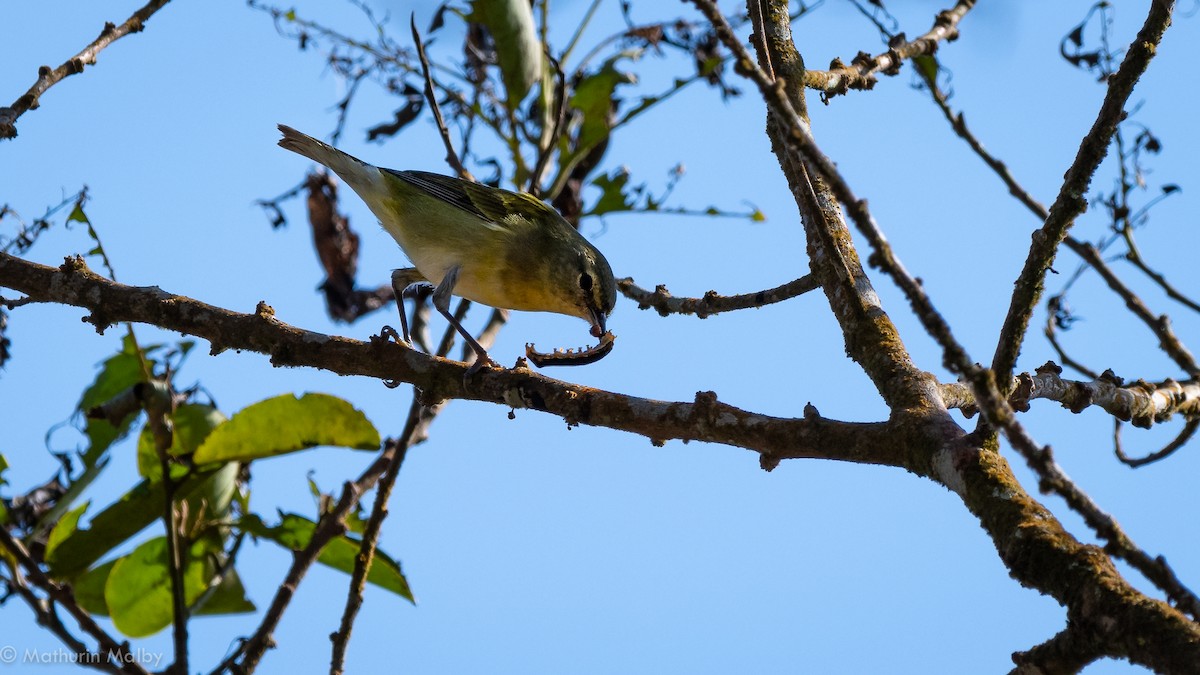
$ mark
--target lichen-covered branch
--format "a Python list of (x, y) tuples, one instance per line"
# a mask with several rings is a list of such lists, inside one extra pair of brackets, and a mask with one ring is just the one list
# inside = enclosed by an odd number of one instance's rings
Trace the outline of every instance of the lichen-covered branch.
[(54, 69), (44, 66), (39, 69), (38, 78), (32, 87), (10, 106), (0, 108), (0, 139), (14, 138), (17, 134), (15, 125), (18, 118), (26, 112), (39, 106), (41, 96), (51, 87), (67, 77), (82, 72), (87, 65), (94, 65), (98, 54), (113, 42), (131, 33), (140, 32), (149, 18), (171, 0), (152, 0), (119, 25), (106, 23), (99, 36), (94, 41), (73, 57)]
[(804, 85), (810, 89), (818, 90), (830, 97), (844, 94), (850, 89), (863, 90), (872, 89), (876, 82), (875, 74), (895, 75), (899, 73), (901, 65), (904, 61), (920, 55), (930, 55), (936, 52), (940, 42), (957, 40), (958, 34), (958, 23), (975, 6), (975, 0), (958, 0), (954, 7), (944, 10), (937, 15), (933, 26), (926, 34), (908, 42), (901, 34), (889, 46), (888, 51), (873, 57), (863, 52), (859, 53), (847, 67), (841, 60), (835, 60), (828, 71), (806, 70), (804, 74)]
[(1014, 291), (993, 358), (992, 367), (998, 381), (1007, 383), (1011, 378), (1034, 310), (1044, 289), (1045, 275), (1054, 262), (1058, 248), (1076, 219), (1087, 207), (1086, 191), (1095, 172), (1106, 155), (1110, 141), (1124, 115), (1124, 107), (1135, 85), (1147, 68), (1171, 20), (1175, 0), (1152, 0), (1146, 20), (1128, 49), (1119, 70), (1108, 80), (1108, 90), (1095, 121), (1083, 140), (1074, 161), (1065, 174), (1064, 181), (1042, 227), (1034, 232), (1026, 262), (1016, 281)]
[(752, 293), (724, 296), (710, 290), (699, 298), (672, 296), (665, 285), (659, 285), (651, 292), (637, 285), (632, 278), (626, 277), (617, 281), (618, 288), (625, 296), (638, 303), (638, 309), (654, 308), (663, 317), (673, 314), (694, 315), (702, 319), (720, 313), (761, 307), (791, 299), (820, 287), (816, 278), (810, 274), (776, 287)]
[[(1065, 379), (1061, 377), (1062, 369), (1053, 363), (1047, 363), (1032, 373), (1023, 373), (1015, 377), (1009, 402), (1015, 410), (1028, 410), (1030, 400), (1042, 399), (1055, 401), (1076, 414), (1092, 406), (1100, 407), (1117, 419), (1133, 423), (1135, 427), (1148, 428), (1177, 414), (1190, 418), (1200, 418), (1200, 384), (1195, 381), (1178, 382), (1170, 378), (1156, 384), (1140, 380), (1128, 385), (1109, 371), (1091, 382)], [(971, 388), (961, 383), (941, 384), (942, 397), (948, 407), (961, 409), (970, 416), (978, 411)]]

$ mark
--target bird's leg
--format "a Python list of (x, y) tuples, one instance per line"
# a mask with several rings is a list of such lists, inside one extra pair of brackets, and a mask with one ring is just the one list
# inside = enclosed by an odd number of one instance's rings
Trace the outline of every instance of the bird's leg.
[(476, 360), (468, 369), (466, 375), (469, 376), (490, 363), (494, 364), (483, 347), (478, 342), (460, 323), (449, 310), (450, 298), (460, 271), (460, 266), (454, 266), (447, 271), (435, 289), (432, 295), (432, 304), (464, 338), (476, 354)]
[(391, 276), (391, 282), (398, 308), (402, 330), (402, 337), (407, 344), (412, 344), (404, 303), (405, 299), (416, 296), (417, 292), (423, 285), (432, 286), (416, 268), (394, 269)]

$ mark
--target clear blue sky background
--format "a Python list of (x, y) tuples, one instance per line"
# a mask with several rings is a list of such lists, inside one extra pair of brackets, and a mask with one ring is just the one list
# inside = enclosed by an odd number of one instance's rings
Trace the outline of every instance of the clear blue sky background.
[[(1040, 643), (1065, 626), (1060, 606), (1010, 580), (979, 524), (947, 490), (897, 469), (790, 460), (768, 475), (747, 451), (696, 443), (653, 447), (647, 440), (527, 411), (456, 401), (435, 421), (430, 442), (409, 453), (381, 543), (402, 561), (419, 606), (371, 588), (350, 645), (348, 672), (462, 673), (1006, 672), (1010, 653)], [(309, 166), (274, 145), (280, 121), (320, 136), (332, 130), (342, 85), (324, 69), (320, 50), (303, 51), (276, 35), (269, 18), (236, 2), (175, 2), (101, 55), (98, 65), (52, 89), (19, 123), (20, 138), (0, 144), (0, 199), (30, 219), (87, 183), (94, 198), (87, 208), (124, 283), (155, 286), (235, 310), (250, 311), (263, 299), (293, 326), (363, 338), (396, 319), (389, 310), (347, 327), (329, 323), (316, 288), (321, 278), (299, 201), (288, 207), (293, 228), (275, 233), (253, 202), (292, 186)], [(873, 210), (908, 269), (919, 276), (976, 360), (988, 360), (1035, 222), (951, 133), (924, 93), (913, 90), (906, 72), (824, 106), (812, 98), (815, 136)], [(763, 104), (752, 94), (725, 103), (711, 90), (694, 86), (617, 137), (606, 161), (659, 188), (679, 161), (689, 169), (671, 203), (689, 207), (757, 205), (767, 222), (640, 215), (585, 221), (583, 231), (605, 252), (617, 274), (682, 295), (755, 291), (795, 279), (808, 269), (797, 212), (763, 134)], [(598, 387), (668, 400), (689, 400), (702, 389), (745, 409), (793, 417), (810, 401), (828, 418), (874, 422), (887, 412), (862, 372), (849, 361), (824, 297), (817, 292), (784, 304), (711, 318), (661, 317), (621, 300), (609, 324), (620, 337), (613, 355), (590, 367), (548, 373)], [(1049, 204), (1104, 91), (1057, 56), (1059, 39), (1084, 16), (1090, 2), (984, 3), (962, 23), (963, 38), (939, 52), (954, 74), (955, 106), (1033, 194)], [(1165, 463), (1132, 472), (1111, 457), (1111, 420), (1097, 411), (1074, 415), (1038, 401), (1025, 418), (1041, 442), (1052, 443), (1064, 468), (1152, 554), (1164, 554), (1187, 583), (1200, 585), (1200, 546), (1192, 497), (1200, 460), (1194, 446)], [(0, 376), (0, 449), (10, 460), (8, 495), (45, 481), (55, 468), (43, 435), (67, 416), (101, 360), (118, 348), (120, 329), (98, 337), (76, 309), (32, 305), (11, 313), (12, 360)], [(1196, 294), (1196, 158), (1200, 152), (1191, 102), (1198, 20), (1180, 16), (1134, 97), (1140, 119), (1163, 140), (1149, 184), (1180, 183), (1185, 191), (1161, 205), (1141, 240), (1151, 262)], [(348, 398), (388, 435), (400, 432), (410, 393), (371, 381), (300, 369), (274, 369), (258, 354), (207, 355), (203, 342), (180, 373), (180, 383), (201, 382), (227, 414), (280, 392), (320, 391)], [(41, 64), (58, 65), (140, 2), (7, 2), (0, 27), (0, 102), (26, 91)], [(1079, 359), (1131, 379), (1178, 376), (1146, 330), (1119, 312), (1120, 303), (1089, 277), (1072, 300), (1084, 321), (1065, 338)], [(317, 566), (302, 585), (260, 672), (322, 672), (345, 597), (346, 576)], [(277, 509), (314, 514), (306, 473), (331, 492), (370, 463), (370, 453), (319, 449), (253, 465), (253, 507), (268, 517)], [(435, 129), (424, 118), (384, 145), (365, 144), (363, 129), (387, 118), (396, 103), (366, 85), (351, 111), (344, 148), (381, 166), (446, 171)], [(833, 0), (795, 26), (799, 45), (813, 67), (881, 49), (875, 30), (846, 3)], [(588, 336), (578, 319), (514, 314), (492, 354), (510, 365), (530, 340), (542, 346), (583, 344)], [(349, 196), (342, 203), (363, 238), (360, 282), (376, 284), (404, 260), (361, 203)], [(193, 668), (207, 670), (257, 624), (257, 616), (197, 619), (191, 634)], [(254, 601), (265, 608), (291, 556), (265, 543), (245, 547), (238, 564)], [(887, 279), (874, 275), (876, 286), (919, 364), (945, 378), (939, 353)], [(3, 607), (4, 641), (24, 650), (59, 647), (16, 600)], [(136, 482), (132, 444), (126, 443), (93, 493), (95, 511)], [(41, 239), (30, 257), (48, 264), (91, 247), (83, 231), (58, 229)], [(357, 36), (370, 28), (349, 4), (304, 2), (296, 10)], [(403, 43), (410, 11), (426, 26), (437, 3), (375, 0)], [(689, 63), (648, 57), (636, 65), (646, 94), (690, 70)], [(924, 32), (947, 2), (891, 2), (909, 36)], [(1119, 4), (1113, 42), (1127, 45), (1144, 16), (1145, 2)], [(555, 2), (551, 27), (560, 47), (588, 3)], [(641, 2), (635, 19), (700, 18), (688, 4)], [(1200, 325), (1136, 279), (1153, 311), (1170, 311), (1185, 341)], [(587, 43), (622, 28), (617, 2), (603, 5)], [(1037, 334), (1027, 344), (1020, 366), (1029, 371), (1053, 356)], [(1169, 433), (1126, 431), (1132, 448), (1150, 450)], [(1098, 207), (1081, 220), (1076, 235), (1094, 240), (1103, 230)], [(68, 428), (49, 435), (52, 449), (72, 449), (81, 440)], [(1058, 500), (1047, 502), (1083, 540), (1091, 536)], [(167, 632), (134, 645), (168, 651)], [(1129, 665), (1107, 661), (1087, 673), (1129, 672)], [(455, 41), (448, 33), (432, 52), (451, 59)], [(178, 337), (138, 327), (143, 343)], [(1110, 162), (1092, 190), (1112, 184)], [(1057, 269), (1072, 271), (1078, 262), (1065, 252)], [(12, 672), (73, 672), (52, 665)]]

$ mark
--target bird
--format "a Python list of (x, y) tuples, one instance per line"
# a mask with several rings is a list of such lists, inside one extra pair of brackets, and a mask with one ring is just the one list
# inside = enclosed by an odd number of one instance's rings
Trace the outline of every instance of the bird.
[(432, 304), (469, 343), (477, 358), (467, 374), (495, 361), (449, 311), (450, 296), (454, 295), (499, 309), (552, 312), (580, 318), (591, 323), (590, 334), (597, 337), (607, 336), (606, 322), (616, 303), (616, 283), (608, 260), (552, 207), (534, 196), (429, 172), (378, 168), (282, 123), (278, 145), (329, 168), (363, 200), (415, 267), (394, 270), (392, 277), (397, 293), (404, 341), (411, 344), (401, 297), (423, 282), (433, 286)]

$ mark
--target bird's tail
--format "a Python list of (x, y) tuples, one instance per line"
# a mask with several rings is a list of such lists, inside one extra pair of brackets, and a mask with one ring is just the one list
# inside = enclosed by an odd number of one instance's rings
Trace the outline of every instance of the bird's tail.
[(279, 146), (304, 156), (331, 169), (347, 183), (358, 190), (360, 186), (372, 185), (378, 181), (379, 173), (377, 168), (310, 136), (285, 125), (281, 124), (277, 126), (284, 136), (278, 142)]

